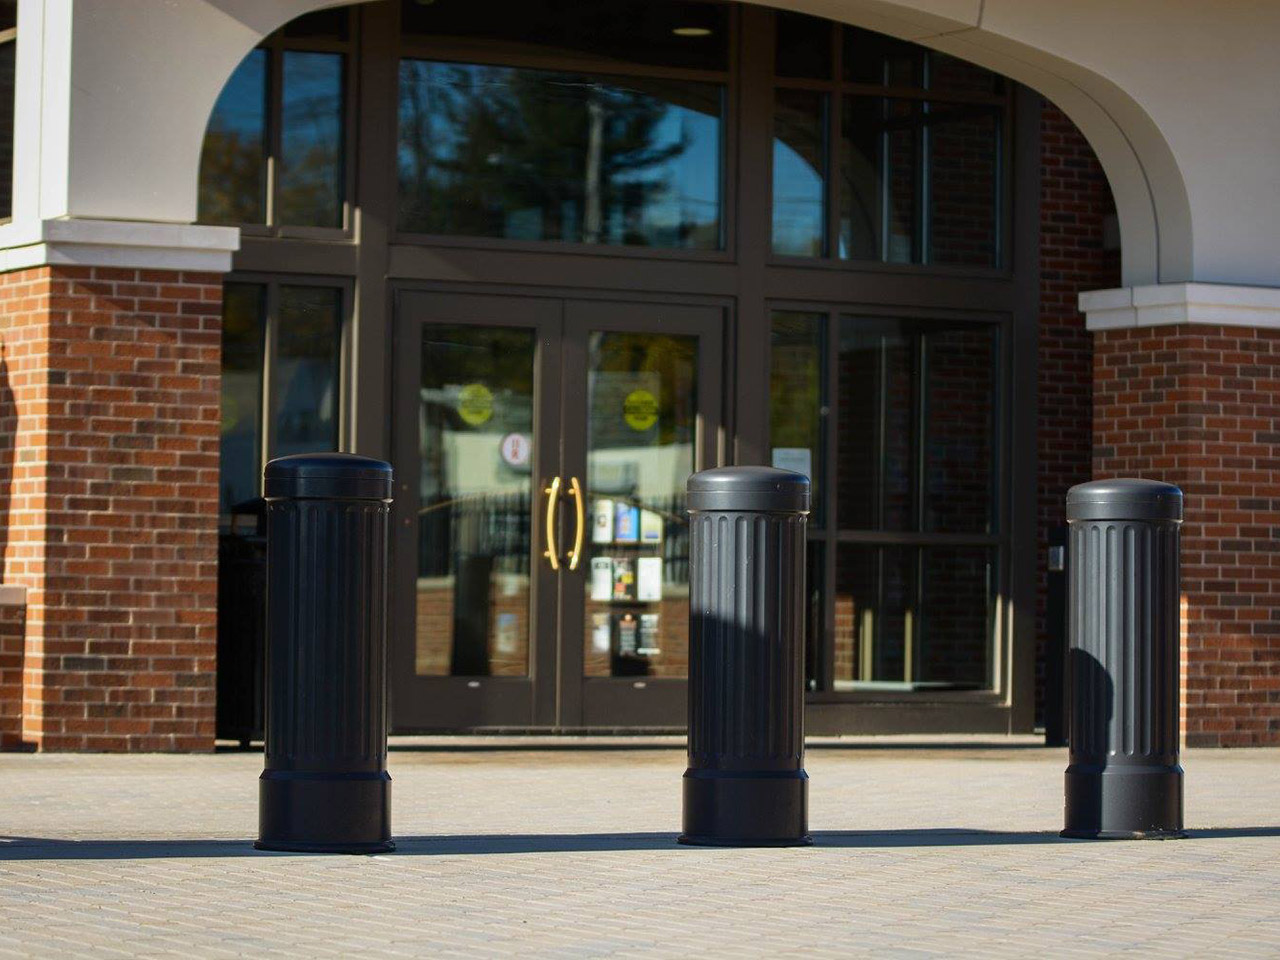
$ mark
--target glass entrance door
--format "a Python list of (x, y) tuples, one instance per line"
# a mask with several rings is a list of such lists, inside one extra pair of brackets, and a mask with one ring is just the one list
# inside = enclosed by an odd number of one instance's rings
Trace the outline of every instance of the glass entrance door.
[(432, 730), (519, 727), (563, 728), (679, 726), (685, 721), (688, 599), (687, 522), (682, 494), (689, 473), (713, 462), (719, 420), (722, 310), (715, 308), (413, 292), (399, 296), (396, 347), (396, 627), (392, 639), (392, 720), (396, 730)]
[(572, 478), (582, 478), (583, 532), (580, 562), (560, 579), (564, 723), (571, 726), (671, 727), (685, 725), (688, 658), (688, 516), (685, 509), (685, 488), (689, 473), (715, 463), (716, 428), (720, 421), (722, 312), (716, 308), (575, 301), (566, 304), (563, 358), (566, 371), (563, 408), (565, 465)]

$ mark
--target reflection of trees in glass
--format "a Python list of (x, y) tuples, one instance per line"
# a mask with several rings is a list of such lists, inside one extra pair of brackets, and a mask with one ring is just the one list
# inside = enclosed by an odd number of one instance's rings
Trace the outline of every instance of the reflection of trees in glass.
[(400, 135), (401, 227), (410, 231), (582, 242), (712, 248), (719, 247), (720, 88), (712, 85), (638, 79), (623, 81), (531, 70), (405, 60), (401, 69)]
[(266, 158), (265, 141), (267, 52), (258, 48), (246, 56), (226, 84), (212, 112), (202, 150), (200, 173), (199, 215), (200, 221), (214, 223), (261, 223), (265, 221)]
[(287, 225), (338, 227), (342, 226), (342, 88), (343, 58), (341, 54), (287, 51), (284, 55), (283, 111), (281, 137), (281, 164), (275, 221)]

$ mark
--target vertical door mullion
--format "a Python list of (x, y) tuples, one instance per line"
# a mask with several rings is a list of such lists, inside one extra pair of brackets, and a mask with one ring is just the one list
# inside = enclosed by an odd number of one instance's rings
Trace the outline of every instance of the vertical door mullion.
[[(275, 455), (275, 428), (276, 420), (274, 380), (277, 373), (280, 285), (274, 281), (265, 284), (265, 322), (261, 409), (262, 413), (261, 435), (262, 439), (262, 468)], [(258, 476), (261, 483), (261, 468)]]
[[(823, 452), (823, 524), (826, 538), (823, 547), (823, 675), (819, 678), (821, 690), (834, 690), (835, 658), (835, 612), (837, 579), (836, 574), (839, 522), (836, 486), (838, 479), (838, 428), (842, 412), (839, 401), (839, 314), (832, 309), (824, 315), (822, 376), (824, 381), (820, 390), (820, 405), (826, 405), (827, 414), (822, 433)], [(855, 622), (853, 629), (856, 644), (857, 626)]]
[(283, 134), (283, 87), (284, 81), (283, 52), (281, 44), (277, 38), (268, 49), (268, 74), (267, 79), (268, 99), (267, 122), (267, 142), (268, 146), (265, 221), (268, 226), (278, 226), (277, 201)]

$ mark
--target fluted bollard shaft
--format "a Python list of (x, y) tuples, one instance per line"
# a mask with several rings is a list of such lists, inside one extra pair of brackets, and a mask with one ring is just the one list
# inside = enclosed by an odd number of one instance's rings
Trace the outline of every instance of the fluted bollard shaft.
[(1065, 779), (1065, 837), (1094, 839), (1141, 839), (1181, 837), (1183, 825), (1183, 772), (1179, 762), (1179, 533), (1184, 499), (1178, 487), (1156, 481), (1116, 479), (1073, 486), (1067, 497), (1071, 561), (1069, 579), (1070, 760)]
[(386, 634), (388, 525), (392, 473), (386, 462), (342, 454), (309, 454), (271, 460), (265, 471), (268, 549), (265, 768), (260, 779), (259, 848), (315, 852), (369, 853), (393, 849), (390, 831), (390, 778), (387, 772)]
[(803, 767), (803, 679), (806, 516), (809, 508), (809, 481), (802, 475), (766, 467), (731, 467), (700, 472), (689, 479), (690, 541), (690, 651), (688, 768), (684, 776), (683, 843), (745, 846), (807, 844), (807, 776)]

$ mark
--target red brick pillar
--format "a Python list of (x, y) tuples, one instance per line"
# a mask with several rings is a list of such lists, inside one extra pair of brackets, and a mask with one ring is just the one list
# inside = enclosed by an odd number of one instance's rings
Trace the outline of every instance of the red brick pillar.
[[(0, 615), (0, 734), (6, 747), (20, 744), (42, 750), (211, 750), (214, 737), (216, 566), (219, 448), (221, 275), (178, 271), (46, 266), (0, 275), (0, 509), (3, 513), (4, 582), (27, 587), (24, 627)], [(14, 656), (20, 656), (21, 689), (14, 685)], [(25, 632), (16, 655), (12, 634)]]
[(1185, 324), (1099, 331), (1094, 342), (1094, 477), (1143, 476), (1177, 483), (1186, 495), (1182, 561), (1183, 730), (1187, 744), (1224, 746), (1280, 744), (1280, 330)]

